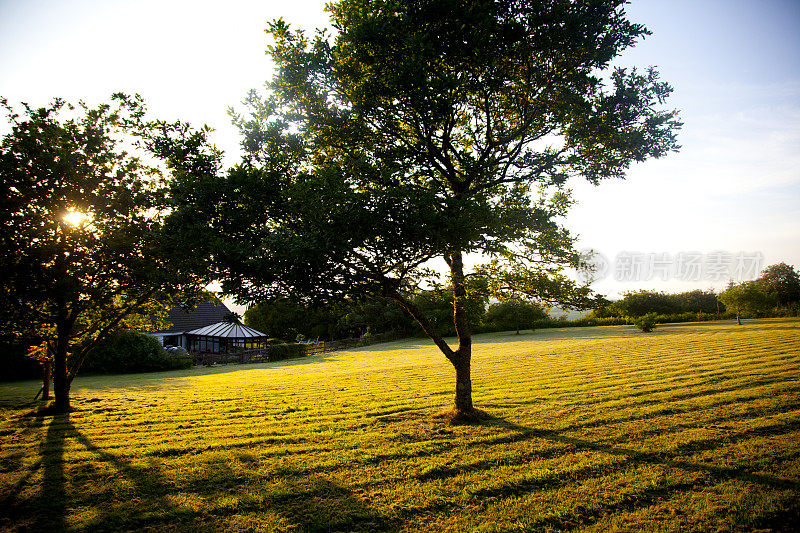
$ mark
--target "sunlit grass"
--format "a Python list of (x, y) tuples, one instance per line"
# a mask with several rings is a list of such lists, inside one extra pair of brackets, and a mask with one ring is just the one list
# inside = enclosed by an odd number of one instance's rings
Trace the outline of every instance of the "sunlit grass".
[(448, 362), (424, 340), (408, 340), (294, 361), (125, 376), (79, 377), (73, 385), (76, 411), (68, 417), (29, 417), (37, 383), (0, 384), (0, 529), (169, 530), (368, 531), (380, 530), (433, 531), (749, 531), (753, 529), (796, 531), (800, 504), (800, 319), (749, 321), (741, 327), (729, 322), (659, 326), (652, 334), (642, 334), (627, 326), (484, 335), (475, 337), (473, 371), (475, 404), (493, 416), (479, 425), (448, 426), (433, 415), (451, 404), (454, 374)]

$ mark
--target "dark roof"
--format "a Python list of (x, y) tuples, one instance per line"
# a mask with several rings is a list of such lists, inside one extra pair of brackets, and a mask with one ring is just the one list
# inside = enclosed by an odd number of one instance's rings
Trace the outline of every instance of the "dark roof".
[(187, 332), (188, 334), (193, 335), (226, 338), (242, 339), (249, 338), (265, 338), (266, 334), (242, 324), (226, 322), (225, 321)]
[(167, 329), (155, 333), (173, 333), (177, 334), (193, 330), (223, 321), (232, 312), (217, 298), (215, 302), (199, 302), (194, 309), (187, 310), (183, 304), (175, 304), (170, 310), (165, 320), (172, 325)]

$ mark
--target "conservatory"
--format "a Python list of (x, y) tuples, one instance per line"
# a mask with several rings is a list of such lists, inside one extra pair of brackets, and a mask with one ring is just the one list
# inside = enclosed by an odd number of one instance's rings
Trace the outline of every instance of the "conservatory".
[(265, 348), (267, 344), (267, 335), (259, 331), (239, 323), (223, 321), (190, 331), (186, 332), (188, 351), (196, 353), (217, 354), (234, 353), (250, 349)]

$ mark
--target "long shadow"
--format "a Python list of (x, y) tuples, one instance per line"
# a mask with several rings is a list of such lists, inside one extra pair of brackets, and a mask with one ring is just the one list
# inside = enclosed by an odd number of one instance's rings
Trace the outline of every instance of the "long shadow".
[[(15, 485), (10, 496), (4, 499), (3, 513), (9, 526), (36, 531), (63, 531), (70, 528), (69, 513), (72, 508), (91, 508), (95, 514), (78, 527), (92, 531), (107, 531), (195, 527), (198, 523), (201, 529), (225, 529), (225, 520), (241, 513), (280, 517), (302, 531), (396, 531), (400, 523), (376, 511), (353, 490), (313, 474), (286, 478), (269, 490), (263, 490), (264, 485), (273, 484), (273, 479), (261, 479), (256, 471), (244, 474), (259, 488), (254, 498), (242, 483), (242, 472), (234, 472), (209, 466), (193, 480), (179, 483), (167, 480), (160, 469), (152, 465), (139, 465), (102, 449), (75, 427), (68, 415), (53, 416), (39, 448), (40, 458)], [(78, 472), (67, 456), (68, 450), (89, 450), (97, 463), (106, 463), (108, 473), (102, 476), (106, 485), (98, 485), (98, 469), (93, 467), (87, 472)], [(194, 496), (208, 502), (230, 495), (231, 491), (240, 500), (236, 506), (213, 505), (202, 509), (185, 507), (175, 503), (171, 496)], [(39, 469), (42, 473), (41, 489), (35, 498), (18, 499), (19, 492)], [(82, 466), (92, 461), (79, 461)]]
[[(281, 471), (281, 475), (317, 475), (344, 469), (347, 464), (365, 466), (396, 460), (405, 460), (445, 453), (459, 447), (471, 449), (517, 443), (570, 431), (592, 428), (606, 424), (645, 420), (659, 416), (691, 413), (705, 410), (707, 406), (693, 406), (685, 410), (666, 408), (653, 413), (620, 419), (594, 420), (569, 425), (556, 431), (544, 430), (521, 430), (508, 427), (500, 423), (498, 418), (489, 418), (483, 424), (511, 429), (511, 433), (490, 436), (465, 443), (454, 441), (441, 441), (433, 448), (424, 448), (409, 452), (403, 449), (374, 455), (366, 458), (354, 459), (347, 463), (343, 462), (299, 468), (288, 467)], [(780, 422), (771, 425), (749, 429), (720, 437), (693, 441), (678, 447), (673, 451), (660, 454), (659, 457), (676, 457), (685, 453), (694, 453), (736, 443), (757, 436), (776, 436), (800, 429), (799, 422)], [(454, 477), (460, 474), (492, 468), (496, 463), (492, 458), (484, 461), (474, 461), (466, 465), (446, 466), (429, 470), (413, 477), (421, 481)], [(767, 409), (761, 407), (750, 409), (741, 413), (731, 413), (710, 420), (706, 423), (719, 424), (725, 422), (779, 414), (800, 407), (800, 403), (791, 403)], [(529, 461), (547, 459), (566, 453), (573, 453), (577, 448), (571, 443), (553, 449), (529, 451), (517, 458)], [(659, 427), (638, 432), (637, 439), (663, 433), (665, 429)], [(403, 410), (419, 417), (428, 414), (415, 409)], [(629, 439), (624, 434), (610, 442), (616, 443)], [(614, 448), (613, 444), (605, 444), (609, 448)]]
[(800, 420), (776, 424), (762, 428), (753, 428), (733, 435), (726, 439), (711, 439), (693, 442), (678, 446), (671, 452), (643, 452), (567, 436), (553, 430), (544, 430), (527, 427), (496, 417), (492, 417), (483, 423), (500, 427), (515, 432), (569, 445), (577, 449), (597, 451), (628, 458), (631, 463), (645, 463), (666, 465), (689, 470), (706, 472), (716, 479), (737, 479), (760, 484), (774, 488), (800, 490), (800, 482), (768, 475), (753, 473), (743, 468), (721, 467), (706, 465), (678, 459), (682, 454), (714, 449), (715, 444), (740, 441), (758, 435), (780, 435), (800, 429)]
[(39, 449), (43, 474), (40, 494), (35, 507), (35, 520), (33, 529), (39, 531), (61, 531), (66, 529), (67, 497), (64, 464), (65, 441), (71, 428), (68, 414), (54, 416), (48, 427), (47, 433)]
[[(74, 426), (68, 413), (52, 416), (45, 435), (38, 448), (40, 457), (14, 486), (1, 504), (11, 522), (24, 529), (29, 528), (34, 531), (63, 531), (68, 529), (68, 511), (75, 506), (91, 506), (97, 510), (97, 519), (87, 527), (92, 530), (113, 529), (119, 525), (119, 508), (112, 511), (108, 508), (117, 503), (113, 500), (119, 494), (101, 494), (85, 495), (82, 490), (80, 476), (67, 470), (68, 460), (65, 455), (71, 441), (76, 442), (95, 454), (99, 460), (109, 463), (134, 488), (130, 500), (147, 500), (160, 510), (175, 511), (169, 502), (163, 497), (166, 485), (158, 470), (133, 466), (96, 446)], [(20, 498), (19, 494), (39, 469), (42, 473), (38, 496), (27, 499)], [(124, 527), (137, 523), (135, 516), (128, 516)], [(37, 415), (35, 424), (42, 425), (45, 417)], [(88, 476), (83, 481), (90, 484), (94, 481)]]
[(214, 515), (250, 513), (269, 510), (290, 521), (297, 530), (315, 532), (352, 531), (398, 531), (402, 525), (397, 517), (389, 517), (380, 513), (358, 496), (354, 490), (337, 484), (326, 478), (311, 476), (288, 481), (282, 489), (264, 495), (257, 500), (249, 503), (241, 503), (233, 509), (223, 511), (217, 510)]
[[(607, 425), (638, 421), (643, 421), (664, 416), (697, 412), (734, 403), (742, 403), (763, 398), (763, 394), (753, 394), (746, 396), (742, 396), (732, 400), (724, 398), (701, 405), (694, 405), (673, 407), (669, 405), (643, 413), (630, 415), (622, 417), (607, 417), (573, 423), (565, 427), (566, 430), (575, 429), (601, 427)], [(716, 391), (704, 391), (697, 393), (687, 394), (677, 399), (678, 401), (687, 399), (707, 397), (717, 395)], [(644, 402), (623, 407), (654, 405), (666, 401), (663, 399)], [(794, 408), (796, 403), (788, 403), (778, 412), (785, 412), (790, 408)], [(720, 389), (720, 392), (727, 392), (739, 390), (737, 387), (728, 389)], [(670, 402), (674, 401), (672, 397), (665, 400)], [(789, 393), (794, 391), (790, 388)]]
[[(11, 523), (22, 521), (21, 528), (31, 527), (35, 530), (64, 530), (66, 508), (63, 460), (65, 434), (62, 429), (63, 421), (67, 415), (61, 415), (53, 418), (38, 449), (40, 458), (27, 468), (25, 472), (17, 482), (7, 490), (0, 502), (0, 510)], [(24, 422), (23, 434), (32, 431), (36, 431), (43, 427), (45, 418), (42, 414), (33, 412), (19, 418), (20, 422)], [(39, 494), (33, 499), (20, 498), (20, 493), (30, 484), (31, 480), (39, 471), (43, 471)]]
[[(491, 502), (511, 497), (516, 498), (544, 490), (556, 490), (585, 479), (602, 477), (647, 464), (665, 466), (686, 471), (704, 473), (692, 481), (663, 481), (643, 489), (620, 493), (611, 501), (596, 501), (596, 505), (578, 506), (569, 511), (543, 516), (520, 525), (526, 530), (570, 530), (591, 526), (610, 514), (636, 511), (689, 491), (700, 490), (715, 483), (733, 479), (774, 489), (800, 491), (800, 483), (794, 480), (752, 472), (746, 467), (725, 467), (698, 463), (682, 459), (682, 454), (713, 448), (720, 443), (711, 440), (698, 442), (666, 452), (644, 452), (567, 436), (557, 431), (532, 428), (491, 416), (475, 424), (513, 431), (516, 435), (498, 437), (498, 443), (506, 439), (511, 442), (536, 438), (565, 445), (565, 448), (544, 451), (544, 456), (556, 456), (562, 453), (586, 450), (606, 453), (623, 459), (612, 463), (583, 466), (577, 470), (551, 472), (538, 478), (511, 481), (473, 492), (471, 496), (474, 500)], [(800, 501), (785, 509), (778, 510), (761, 518), (759, 526), (771, 526), (777, 531), (794, 531), (785, 524), (796, 524), (800, 516)], [(478, 462), (451, 468), (444, 467), (416, 477), (421, 481), (442, 480), (469, 471), (489, 469), (494, 465), (490, 462)], [(428, 505), (406, 509), (398, 517), (407, 519), (431, 513), (459, 512), (460, 503), (436, 501)], [(800, 422), (795, 421), (763, 428), (744, 431), (725, 442), (742, 440), (757, 434), (781, 435), (799, 428)], [(531, 460), (538, 454), (532, 453)]]
[[(550, 527), (571, 529), (590, 525), (609, 513), (621, 511), (630, 511), (648, 506), (656, 501), (666, 499), (680, 492), (689, 490), (712, 483), (734, 479), (775, 489), (800, 491), (800, 483), (794, 480), (756, 473), (745, 467), (727, 467), (703, 464), (680, 459), (682, 454), (712, 449), (720, 443), (718, 439), (691, 443), (668, 452), (643, 452), (567, 436), (554, 431), (537, 429), (524, 426), (496, 417), (492, 417), (484, 423), (523, 434), (568, 445), (578, 449), (595, 451), (623, 457), (625, 461), (607, 467), (612, 471), (643, 464), (661, 465), (684, 470), (703, 473), (708, 477), (692, 483), (679, 483), (654, 487), (623, 497), (619, 502), (604, 504), (589, 511), (582, 509), (577, 512), (546, 518), (525, 526), (537, 529)], [(794, 421), (767, 428), (758, 428), (742, 432), (727, 441), (740, 441), (754, 435), (769, 434), (779, 435), (800, 429), (800, 421)], [(500, 494), (511, 489), (515, 495), (543, 488), (540, 482), (534, 481), (529, 486), (499, 487), (490, 491)], [(800, 505), (781, 513), (796, 516), (800, 510)], [(571, 482), (575, 476), (567, 476), (566, 481)], [(767, 519), (771, 524), (778, 515)], [(596, 473), (602, 476), (604, 466)], [(549, 480), (557, 486), (560, 480)]]

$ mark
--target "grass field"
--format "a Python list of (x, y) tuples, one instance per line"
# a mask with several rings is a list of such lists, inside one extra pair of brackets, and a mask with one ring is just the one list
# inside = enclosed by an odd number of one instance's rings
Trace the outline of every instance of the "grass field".
[(467, 531), (797, 531), (800, 520), (800, 319), (665, 325), (646, 335), (629, 326), (556, 330), (476, 336), (473, 364), (474, 400), (492, 416), (481, 424), (451, 426), (432, 415), (450, 406), (454, 387), (451, 366), (426, 340), (408, 340), (294, 361), (125, 376), (79, 377), (73, 385), (75, 412), (68, 416), (31, 416), (37, 383), (0, 384), (0, 530), (68, 530)]

